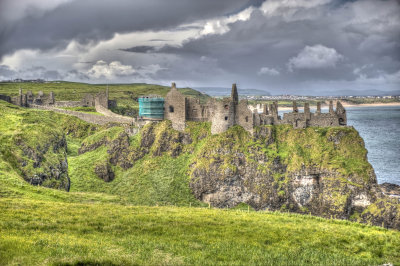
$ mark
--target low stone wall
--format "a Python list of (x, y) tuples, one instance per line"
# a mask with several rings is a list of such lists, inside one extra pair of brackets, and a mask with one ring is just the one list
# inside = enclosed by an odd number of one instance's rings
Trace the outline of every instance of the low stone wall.
[(125, 119), (135, 119), (130, 117), (124, 116), (114, 113), (105, 107), (100, 104), (96, 102), (95, 107), (97, 112), (102, 114), (108, 117), (111, 117)]
[(57, 101), (51, 106), (56, 107), (78, 107), (82, 106), (82, 105), (81, 101)]
[(136, 124), (134, 118), (129, 118), (121, 116), (122, 117), (115, 117), (90, 114), (74, 111), (56, 108), (55, 107), (36, 105), (30, 105), (30, 107), (38, 109), (52, 111), (65, 114), (74, 116), (78, 118), (87, 122), (95, 124), (104, 125), (108, 123), (119, 123), (132, 125)]

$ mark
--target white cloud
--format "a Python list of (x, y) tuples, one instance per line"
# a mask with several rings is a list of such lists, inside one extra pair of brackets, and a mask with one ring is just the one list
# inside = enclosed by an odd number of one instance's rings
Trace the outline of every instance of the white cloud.
[(344, 57), (333, 48), (329, 48), (319, 44), (312, 46), (307, 46), (296, 56), (290, 59), (289, 58), (288, 67), (289, 71), (293, 71), (294, 68), (301, 69), (315, 69), (322, 68), (335, 67), (338, 61), (340, 61)]
[(145, 66), (141, 66), (135, 69), (130, 65), (123, 65), (121, 62), (117, 61), (110, 62), (109, 64), (103, 60), (98, 60), (86, 73), (87, 76), (94, 80), (102, 80), (117, 81), (122, 78), (122, 79), (127, 77), (131, 80), (139, 80), (137, 79), (150, 80), (151, 76), (162, 70), (166, 69), (157, 64), (152, 64)]
[(280, 75), (280, 72), (277, 70), (273, 68), (263, 67), (258, 71), (257, 75), (258, 74), (259, 75), (263, 75), (267, 74), (265, 75), (275, 76)]
[(120, 62), (118, 61), (114, 61), (108, 64), (104, 61), (103, 60), (99, 60), (87, 71), (87, 75), (90, 77), (97, 79), (104, 78), (109, 79), (113, 79), (118, 76), (125, 76), (134, 74), (137, 71), (131, 67), (133, 66), (128, 65), (124, 65)]
[(279, 16), (288, 21), (293, 20), (299, 19), (303, 19), (309, 16), (309, 15), (299, 13), (299, 11), (306, 11), (309, 9), (321, 6), (331, 2), (331, 0), (268, 0), (263, 3), (260, 7), (260, 9), (266, 17), (275, 16)]
[(229, 31), (230, 30), (229, 25), (238, 21), (245, 21), (249, 20), (254, 9), (250, 7), (236, 14), (226, 17), (215, 19), (205, 22), (204, 26), (201, 32), (200, 31), (200, 35), (217, 34), (223, 34)]

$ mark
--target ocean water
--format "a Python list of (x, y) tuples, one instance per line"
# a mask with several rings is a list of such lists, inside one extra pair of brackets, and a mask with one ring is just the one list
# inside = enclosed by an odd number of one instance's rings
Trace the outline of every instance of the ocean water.
[[(400, 106), (386, 106), (382, 107), (350, 107), (346, 108), (347, 112), (348, 125), (354, 127), (359, 133), (364, 140), (366, 148), (368, 151), (368, 160), (373, 167), (379, 184), (387, 182), (400, 185)], [(285, 112), (290, 112), (288, 111), (279, 111), (280, 116)], [(323, 108), (321, 112), (326, 112), (329, 111)], [(315, 108), (310, 110), (315, 113)]]
[(386, 182), (392, 183), (400, 185), (400, 106), (390, 106), (386, 107), (358, 107), (346, 108), (347, 111), (348, 125), (354, 126), (358, 131), (364, 140), (368, 153), (368, 160), (373, 166), (379, 184)]

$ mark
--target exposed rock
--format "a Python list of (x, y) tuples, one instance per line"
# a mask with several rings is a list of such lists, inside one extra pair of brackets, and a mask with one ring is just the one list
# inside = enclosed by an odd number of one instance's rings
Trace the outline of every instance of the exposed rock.
[(144, 147), (148, 148), (153, 144), (155, 139), (154, 130), (154, 125), (152, 124), (150, 124), (142, 130), (141, 135), (141, 146)]
[(388, 183), (384, 183), (380, 185), (379, 185), (382, 190), (384, 194), (389, 195), (394, 197), (398, 197), (400, 200), (400, 185)]
[(114, 179), (115, 175), (111, 168), (110, 164), (109, 164), (106, 162), (105, 162), (95, 166), (95, 172), (98, 177), (102, 179), (106, 182), (110, 182)]
[(15, 143), (22, 151), (23, 155), (27, 159), (21, 158), (21, 169), (24, 179), (33, 185), (37, 185), (69, 191), (70, 187), (70, 180), (68, 174), (68, 165), (66, 153), (67, 149), (67, 144), (65, 135), (61, 134), (53, 134), (47, 142), (38, 144), (34, 148), (27, 144), (27, 142), (22, 138), (17, 137)]
[[(353, 219), (362, 222), (388, 226), (394, 228), (400, 228), (400, 221), (399, 204), (389, 200), (381, 192), (376, 182), (376, 177), (371, 166), (368, 163), (368, 170), (361, 175), (356, 172), (343, 174), (343, 169), (330, 167), (330, 162), (312, 165), (301, 165), (300, 169), (295, 170), (288, 160), (283, 160), (277, 155), (268, 156), (258, 144), (246, 146), (246, 139), (237, 139), (239, 135), (232, 134), (228, 131), (218, 142), (210, 143), (206, 148), (199, 152), (191, 165), (191, 177), (190, 186), (196, 198), (217, 207), (232, 207), (242, 202), (247, 204), (257, 210), (285, 210), (302, 213), (308, 213), (324, 217), (332, 217), (342, 219)], [(344, 130), (326, 135), (326, 140), (335, 144), (334, 151), (342, 154), (341, 149), (347, 149), (346, 145), (351, 140), (352, 145), (363, 145), (362, 138), (355, 136), (350, 138), (349, 134), (354, 134), (353, 130)], [(274, 134), (271, 128), (254, 131), (253, 141), (264, 143), (268, 147), (273, 144), (272, 149), (278, 145), (288, 145), (275, 143)], [(394, 185), (384, 185), (391, 193), (398, 192), (398, 187)], [(307, 149), (313, 149), (312, 144), (302, 144)], [(366, 156), (360, 153), (359, 158), (366, 161)], [(302, 142), (294, 139), (294, 147)], [(290, 154), (288, 158), (292, 159), (294, 155)], [(363, 146), (360, 150), (366, 153)], [(299, 154), (305, 153), (300, 150)]]
[(82, 145), (78, 150), (78, 154), (83, 154), (87, 152), (89, 152), (95, 150), (100, 147), (106, 144), (107, 144), (107, 142), (106, 138), (104, 138), (99, 141), (96, 142), (89, 145), (82, 144)]
[[(123, 169), (127, 169), (133, 166), (133, 164), (135, 160), (132, 159), (132, 151), (130, 148), (128, 135), (125, 133), (121, 133), (119, 136), (108, 145), (108, 149), (107, 151), (110, 155), (110, 163), (114, 164), (115, 165), (120, 165)], [(134, 154), (139, 156), (136, 156), (137, 159), (141, 158), (140, 155), (138, 154)]]

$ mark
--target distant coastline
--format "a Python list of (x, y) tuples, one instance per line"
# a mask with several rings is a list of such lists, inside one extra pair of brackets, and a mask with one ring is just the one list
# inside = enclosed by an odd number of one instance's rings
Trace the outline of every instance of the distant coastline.
[(372, 107), (389, 106), (400, 106), (400, 102), (382, 103), (372, 103), (358, 104), (354, 104), (348, 103), (344, 101), (342, 103), (344, 107)]

